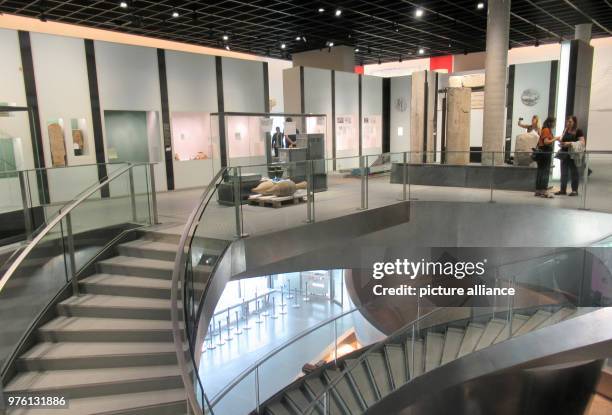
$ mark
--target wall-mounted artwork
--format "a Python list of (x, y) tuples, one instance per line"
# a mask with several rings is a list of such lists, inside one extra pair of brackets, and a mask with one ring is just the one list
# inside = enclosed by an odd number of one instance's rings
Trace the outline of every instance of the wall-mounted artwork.
[(54, 167), (59, 167), (66, 166), (67, 162), (67, 158), (63, 126), (63, 122), (62, 118), (57, 120), (51, 120), (47, 122), (47, 130), (48, 134), (52, 165)]
[(382, 146), (382, 115), (369, 115), (363, 117), (362, 131), (363, 137), (363, 148), (377, 148)]
[(408, 99), (405, 97), (400, 97), (395, 100), (394, 106), (395, 108), (398, 112), (406, 112), (408, 107)]
[(540, 99), (540, 94), (537, 90), (530, 88), (528, 88), (523, 91), (521, 95), (521, 102), (525, 105), (531, 107), (537, 105)]
[(86, 142), (84, 133), (85, 129), (85, 120), (83, 119), (71, 118), (71, 124), (72, 146), (74, 156), (82, 156), (86, 153), (85, 149), (86, 145), (85, 144)]
[(358, 137), (354, 120), (356, 116), (350, 115), (341, 115), (336, 117), (336, 132), (337, 150), (345, 150), (354, 149), (358, 148)]
[(106, 135), (107, 155), (110, 162), (149, 162), (149, 143), (147, 119), (147, 113), (144, 111), (123, 111), (105, 110), (104, 117)]

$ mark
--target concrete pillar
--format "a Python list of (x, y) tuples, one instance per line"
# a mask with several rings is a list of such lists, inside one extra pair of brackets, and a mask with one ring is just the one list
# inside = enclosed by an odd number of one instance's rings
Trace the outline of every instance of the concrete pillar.
[(590, 23), (584, 23), (586, 24), (581, 24), (575, 25), (575, 39), (577, 40), (581, 40), (587, 43), (589, 43), (591, 39), (592, 33), (592, 24)]
[(504, 130), (506, 118), (507, 62), (509, 39), (510, 5), (510, 0), (488, 0), (485, 70), (485, 85), (483, 135), (483, 150), (482, 163), (490, 165), (492, 161), (490, 152), (495, 151), (495, 164), (501, 164), (503, 160), (504, 138)]
[(463, 165), (469, 164), (470, 136), (471, 95), (471, 88), (449, 88), (447, 94), (447, 103), (446, 152), (446, 164)]
[(423, 152), (425, 148), (425, 132), (426, 124), (425, 115), (427, 106), (425, 101), (426, 95), (426, 81), (427, 71), (418, 71), (412, 73), (411, 78), (412, 87), (411, 96), (410, 129), (410, 149), (411, 153), (410, 158), (410, 163), (422, 163), (423, 159)]

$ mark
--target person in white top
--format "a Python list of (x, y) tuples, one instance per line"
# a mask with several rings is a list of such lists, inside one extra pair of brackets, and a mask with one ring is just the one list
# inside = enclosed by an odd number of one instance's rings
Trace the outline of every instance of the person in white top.
[(518, 126), (527, 130), (527, 133), (531, 133), (535, 135), (539, 138), (539, 137), (541, 133), (540, 124), (540, 120), (538, 115), (533, 115), (530, 124), (523, 123), (523, 117), (519, 118), (518, 122)]

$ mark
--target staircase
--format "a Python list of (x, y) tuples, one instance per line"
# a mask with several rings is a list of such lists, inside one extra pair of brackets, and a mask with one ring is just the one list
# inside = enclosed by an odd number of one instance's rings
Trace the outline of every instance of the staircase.
[[(362, 362), (358, 362), (363, 350), (338, 360), (337, 366), (331, 363), (299, 379), (265, 403), (263, 413), (269, 415), (289, 415), (302, 414), (314, 399), (322, 393), (326, 386), (347, 368), (355, 367), (335, 385), (328, 403), (329, 414), (361, 414), (369, 407), (406, 383), (413, 378), (466, 355), (513, 337), (519, 336), (593, 310), (589, 308), (582, 309), (560, 307), (552, 312), (541, 308), (530, 314), (514, 313), (511, 324), (506, 319), (490, 318), (453, 323), (422, 330), (413, 343), (411, 335), (396, 338), (398, 342), (388, 342), (383, 348), (370, 352)], [(321, 405), (312, 414), (322, 414), (323, 410)]]
[[(5, 395), (16, 395), (26, 393), (63, 395), (69, 402), (69, 408), (48, 410), (56, 415), (71, 414), (94, 414), (174, 415), (187, 413), (186, 397), (173, 343), (170, 306), (171, 278), (179, 237), (152, 231), (141, 233), (141, 238), (118, 245), (114, 257), (96, 263), (97, 273), (79, 280), (80, 296), (72, 296), (56, 306), (57, 317), (37, 329), (37, 343), (17, 359), (17, 374), (5, 388)], [(10, 414), (42, 414), (40, 410), (13, 409)]]

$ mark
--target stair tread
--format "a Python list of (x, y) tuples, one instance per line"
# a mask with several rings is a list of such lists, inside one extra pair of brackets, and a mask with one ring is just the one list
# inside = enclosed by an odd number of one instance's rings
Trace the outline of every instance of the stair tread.
[(78, 281), (83, 284), (101, 285), (122, 286), (165, 289), (169, 290), (171, 289), (172, 281), (163, 279), (133, 276), (129, 276), (117, 274), (97, 273)]
[(538, 326), (538, 328), (541, 328), (558, 323), (568, 318), (576, 312), (576, 310), (572, 308), (566, 307), (562, 307), (554, 313), (547, 319)]
[[(94, 397), (70, 399), (69, 404), (69, 408), (63, 409), (53, 409), (51, 412), (55, 415), (92, 415), (101, 413), (126, 411), (131, 409), (153, 407), (160, 405), (185, 402), (186, 395), (184, 389), (171, 389), (169, 390), (163, 390), (115, 395), (109, 395)], [(15, 411), (16, 414), (22, 415), (29, 414), (36, 415), (41, 413), (40, 410), (33, 409), (26, 411)]]
[(441, 360), (444, 344), (444, 335), (440, 333), (428, 332), (426, 338), (425, 365), (425, 372), (432, 370), (439, 366)]
[(547, 311), (539, 310), (531, 316), (514, 334), (514, 336), (519, 336), (527, 333), (537, 328), (538, 326), (552, 315), (552, 313)]
[(109, 318), (81, 317), (70, 317), (60, 316), (43, 325), (39, 330), (46, 331), (95, 331), (100, 330), (123, 331), (139, 331), (162, 330), (172, 330), (172, 322), (168, 320), (123, 319)]
[(449, 327), (447, 330), (440, 364), (442, 365), (447, 363), (453, 360), (457, 357), (462, 340), (464, 336), (464, 330), (459, 328)]
[(5, 391), (9, 392), (16, 391), (32, 391), (55, 390), (62, 388), (84, 385), (93, 385), (106, 383), (145, 379), (151, 379), (174, 376), (180, 376), (180, 369), (175, 365), (170, 366), (156, 366), (88, 369), (60, 370), (32, 371), (19, 372), (11, 382), (6, 386)]
[(302, 411), (306, 409), (310, 403), (310, 402), (304, 394), (299, 388), (290, 390), (286, 393), (287, 397), (298, 409)]
[(164, 299), (158, 299), (138, 297), (119, 296), (90, 294), (86, 294), (84, 295), (71, 297), (61, 302), (60, 305), (71, 306), (96, 307), (106, 307), (110, 308), (114, 307), (121, 308), (141, 308), (164, 309), (169, 309), (172, 301)]
[(363, 399), (368, 406), (372, 404), (377, 401), (377, 399), (371, 382), (364, 366), (362, 363), (356, 363), (357, 359), (346, 359), (345, 363), (347, 367), (353, 368), (349, 372), (355, 383)]
[(487, 324), (483, 333), (481, 337), (476, 346), (475, 350), (480, 350), (491, 345), (494, 341), (499, 335), (502, 331), (506, 325), (506, 321), (499, 319), (491, 319)]
[(464, 335), (461, 345), (459, 350), (458, 357), (462, 357), (469, 353), (473, 352), (485, 329), (485, 325), (474, 323), (469, 323)]
[(48, 342), (39, 342), (21, 356), (20, 359), (64, 359), (90, 357), (140, 355), (171, 353), (175, 352), (174, 343), (167, 342), (60, 342), (56, 343)]
[(103, 260), (99, 261), (98, 260), (98, 264), (104, 264), (125, 266), (150, 268), (154, 269), (173, 270), (174, 262), (155, 259), (135, 257), (120, 255)]
[(391, 343), (386, 345), (385, 349), (388, 358), (392, 376), (394, 383), (395, 389), (407, 382), (407, 368), (403, 348), (401, 344), (395, 344)]
[(151, 240), (143, 239), (137, 239), (135, 240), (119, 244), (118, 247), (125, 247), (142, 249), (171, 252), (176, 252), (178, 247), (178, 241), (176, 244), (168, 242)]

